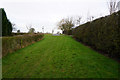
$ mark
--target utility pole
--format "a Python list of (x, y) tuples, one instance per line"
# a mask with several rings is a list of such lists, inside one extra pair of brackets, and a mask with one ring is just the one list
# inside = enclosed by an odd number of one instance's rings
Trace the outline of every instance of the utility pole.
[(44, 34), (44, 25), (42, 28)]

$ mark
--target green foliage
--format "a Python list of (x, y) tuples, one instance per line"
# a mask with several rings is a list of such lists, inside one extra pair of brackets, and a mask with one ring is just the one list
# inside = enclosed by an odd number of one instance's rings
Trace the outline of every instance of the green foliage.
[(27, 35), (23, 35), (11, 37), (3, 37), (2, 40), (2, 56), (8, 55), (7, 54), (15, 51), (21, 48), (25, 48), (24, 47), (29, 45), (33, 43), (42, 39), (43, 38), (43, 34), (30, 34), (32, 35), (29, 34)]
[(12, 26), (11, 22), (7, 19), (7, 16), (4, 10), (4, 9), (1, 8), (0, 10), (2, 10), (2, 36), (10, 36), (12, 32)]
[(17, 51), (2, 58), (2, 74), (3, 78), (45, 78), (118, 78), (118, 68), (119, 63), (100, 54), (91, 49), (76, 41), (71, 37), (62, 35), (60, 36), (54, 36), (47, 34), (43, 40), (35, 43), (31, 45)]
[(102, 17), (91, 22), (89, 22), (78, 27), (74, 29), (73, 33), (74, 37), (85, 43), (86, 43), (94, 48), (98, 49), (99, 50), (103, 51), (107, 54), (112, 57), (115, 57), (120, 58), (120, 21), (119, 23), (120, 19), (120, 11), (118, 12), (113, 14), (105, 17)]

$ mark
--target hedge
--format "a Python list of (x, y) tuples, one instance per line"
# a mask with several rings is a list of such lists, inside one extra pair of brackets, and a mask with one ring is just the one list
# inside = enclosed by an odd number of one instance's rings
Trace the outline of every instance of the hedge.
[(102, 17), (91, 22), (88, 22), (82, 25), (81, 25), (73, 30), (73, 36), (80, 41), (87, 44), (88, 45), (100, 51), (104, 52), (104, 54), (106, 54), (111, 57), (114, 57), (120, 59), (120, 11), (118, 12), (117, 12), (113, 14), (108, 16)]
[(64, 34), (68, 35), (72, 35), (72, 30), (64, 30), (63, 33)]
[(11, 53), (21, 48), (23, 48), (33, 43), (42, 39), (44, 35), (45, 34), (27, 34), (29, 35), (24, 35), (9, 37), (2, 37), (2, 56), (5, 56), (9, 53)]
[(30, 33), (12, 33), (11, 36), (23, 35), (28, 34)]

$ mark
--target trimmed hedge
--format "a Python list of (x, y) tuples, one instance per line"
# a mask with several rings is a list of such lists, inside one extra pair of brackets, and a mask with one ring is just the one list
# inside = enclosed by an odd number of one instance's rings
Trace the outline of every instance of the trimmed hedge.
[(81, 25), (73, 30), (73, 36), (77, 39), (84, 43), (86, 43), (86, 44), (91, 46), (96, 49), (100, 51), (102, 51), (106, 54), (111, 57), (115, 57), (119, 59), (120, 59), (120, 11), (118, 12), (113, 14), (105, 17), (102, 17), (91, 22), (87, 22), (86, 24)]
[(12, 33), (12, 36), (23, 35), (28, 34), (30, 33)]
[(2, 56), (5, 56), (9, 53), (11, 53), (21, 48), (23, 48), (33, 43), (42, 39), (44, 35), (45, 34), (30, 34), (26, 35), (23, 35), (11, 37), (2, 37)]

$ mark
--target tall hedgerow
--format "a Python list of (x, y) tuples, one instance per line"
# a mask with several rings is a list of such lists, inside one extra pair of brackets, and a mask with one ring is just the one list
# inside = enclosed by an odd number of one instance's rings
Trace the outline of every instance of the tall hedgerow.
[(98, 50), (102, 51), (108, 55), (112, 57), (115, 57), (120, 58), (120, 11), (118, 12), (113, 14), (105, 17), (102, 17), (91, 22), (89, 22), (78, 27), (73, 30), (73, 34), (75, 38), (76, 38), (82, 42), (83, 42), (89, 45)]

